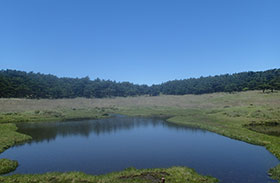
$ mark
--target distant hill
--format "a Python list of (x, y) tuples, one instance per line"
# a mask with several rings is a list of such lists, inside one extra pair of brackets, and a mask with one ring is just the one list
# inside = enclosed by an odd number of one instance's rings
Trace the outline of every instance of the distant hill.
[(270, 91), (280, 90), (280, 69), (272, 69), (272, 70), (253, 72), (244, 72), (233, 74), (228, 74), (213, 76), (170, 81), (157, 85), (148, 86), (146, 85), (139, 85), (127, 82), (117, 82), (109, 80), (103, 80), (99, 79), (91, 80), (87, 77), (81, 78), (68, 78), (64, 77), (60, 78), (54, 75), (20, 71), (14, 70), (0, 70), (0, 98), (66, 98), (85, 97), (90, 98), (94, 97), (98, 98), (120, 96), (126, 97), (126, 96), (149, 95), (170, 94), (174, 95), (193, 94), (199, 94), (219, 92), (231, 92), (251, 90), (272, 90)]

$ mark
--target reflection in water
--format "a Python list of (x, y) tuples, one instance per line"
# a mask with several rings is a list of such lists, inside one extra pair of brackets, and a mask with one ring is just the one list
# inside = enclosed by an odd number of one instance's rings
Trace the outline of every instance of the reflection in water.
[(0, 158), (17, 159), (20, 165), (12, 174), (19, 173), (43, 173), (51, 171), (57, 171), (61, 172), (70, 171), (81, 171), (90, 174), (102, 174), (114, 171), (119, 171), (132, 166), (138, 168), (153, 168), (177, 166), (185, 166), (193, 168), (199, 173), (216, 177), (222, 182), (231, 183), (261, 183), (268, 182), (269, 178), (266, 173), (269, 168), (277, 165), (280, 162), (263, 147), (253, 145), (231, 139), (214, 133), (193, 128), (184, 127), (172, 124), (159, 119), (128, 117), (120, 115), (107, 119), (80, 121), (33, 123), (23, 123), (17, 124), (20, 132), (33, 136), (33, 140), (24, 144), (10, 148), (0, 155)]
[(78, 135), (82, 136), (87, 137), (92, 133), (98, 135), (108, 133), (115, 133), (119, 130), (128, 130), (134, 128), (151, 125), (155, 127), (159, 125), (164, 126), (168, 128), (172, 128), (177, 130), (177, 131), (181, 130), (198, 131), (203, 132), (204, 130), (199, 129), (190, 127), (186, 127), (167, 122), (163, 122), (163, 121), (157, 118), (149, 118), (149, 120), (143, 120), (143, 118), (131, 117), (126, 117), (121, 115), (117, 115), (116, 117), (98, 120), (86, 120), (78, 122), (76, 121), (59, 122), (29, 123), (18, 123), (17, 126), (19, 128), (18, 131), (29, 135), (33, 138), (29, 143), (47, 141), (55, 140), (57, 136), (61, 136), (65, 137), (67, 136)]

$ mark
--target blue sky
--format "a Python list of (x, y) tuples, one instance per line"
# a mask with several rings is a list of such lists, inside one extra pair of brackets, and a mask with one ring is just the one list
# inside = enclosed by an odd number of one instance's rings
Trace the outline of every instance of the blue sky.
[(150, 0), (31, 0), (1, 0), (0, 5), (0, 69), (13, 69), (54, 74), (58, 76), (73, 77), (79, 77), (88, 76), (92, 79), (98, 78), (120, 81), (128, 81), (141, 84), (148, 84), (159, 83), (169, 80), (239, 72), (265, 70), (280, 67), (280, 0)]

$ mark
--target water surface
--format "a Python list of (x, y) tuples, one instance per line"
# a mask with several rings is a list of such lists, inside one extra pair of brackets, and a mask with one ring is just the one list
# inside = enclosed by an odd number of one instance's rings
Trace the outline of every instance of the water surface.
[(90, 174), (102, 174), (122, 170), (128, 167), (145, 168), (153, 168), (177, 166), (186, 166), (194, 169), (199, 173), (213, 176), (227, 183), (245, 183), (249, 182), (260, 183), (271, 182), (267, 174), (268, 169), (276, 165), (280, 162), (263, 147), (249, 144), (235, 140), (210, 132), (198, 129), (184, 127), (171, 124), (159, 119), (129, 117), (121, 116), (117, 116), (109, 119), (78, 121), (58, 122), (26, 123), (18, 124), (19, 131), (31, 135), (34, 139), (27, 143), (13, 147), (0, 154), (0, 158), (6, 158), (18, 160), (20, 165), (14, 173), (43, 173), (51, 171), (57, 171), (61, 172), (70, 171), (81, 171)]

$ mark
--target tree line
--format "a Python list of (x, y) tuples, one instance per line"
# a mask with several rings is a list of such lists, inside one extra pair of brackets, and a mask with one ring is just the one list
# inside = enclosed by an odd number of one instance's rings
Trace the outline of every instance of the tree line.
[(92, 80), (88, 77), (80, 78), (72, 78), (64, 77), (60, 78), (54, 75), (20, 71), (14, 70), (0, 70), (0, 98), (72, 98), (79, 97), (94, 98), (113, 97), (122, 96), (120, 97), (145, 95), (156, 96), (160, 94), (178, 95), (191, 94), (199, 94), (219, 92), (233, 92), (251, 90), (269, 90), (273, 92), (275, 90), (280, 90), (280, 69), (272, 69), (272, 70), (253, 72), (244, 72), (232, 74), (228, 74), (213, 76), (168, 81), (161, 84), (151, 86), (134, 84), (129, 82), (120, 82), (98, 79)]
[(160, 85), (160, 91), (165, 94), (181, 95), (186, 94), (199, 94), (221, 92), (235, 92), (251, 90), (263, 90), (261, 91), (269, 90), (272, 92), (280, 89), (280, 69), (273, 69), (271, 70), (255, 72), (249, 71), (251, 72), (244, 72), (232, 74), (228, 74), (212, 76), (186, 79), (182, 80), (175, 80), (166, 82)]

